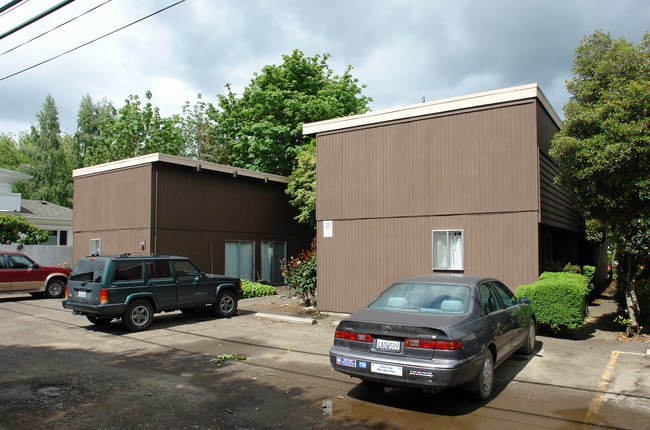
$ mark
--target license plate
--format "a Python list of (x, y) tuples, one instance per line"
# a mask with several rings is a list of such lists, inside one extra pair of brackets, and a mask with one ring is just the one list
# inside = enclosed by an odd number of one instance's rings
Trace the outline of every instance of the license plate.
[(349, 359), (338, 357), (337, 356), (336, 361), (337, 365), (340, 365), (348, 367), (356, 367), (356, 360)]
[(398, 366), (387, 365), (383, 364), (371, 363), (371, 372), (376, 373), (397, 376), (402, 376), (402, 367)]
[(86, 298), (86, 291), (78, 291), (78, 297), (82, 298)]
[(400, 351), (401, 345), (402, 344), (398, 341), (394, 341), (381, 339), (377, 339), (376, 346), (377, 349), (387, 351)]

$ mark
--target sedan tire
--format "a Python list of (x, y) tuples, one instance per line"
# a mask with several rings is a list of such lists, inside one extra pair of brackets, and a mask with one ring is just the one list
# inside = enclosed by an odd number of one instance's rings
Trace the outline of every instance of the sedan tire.
[(527, 336), (523, 344), (519, 350), (519, 352), (526, 355), (530, 355), (534, 353), (536, 342), (536, 327), (534, 319), (531, 318), (530, 324)]
[(131, 331), (142, 331), (146, 329), (151, 325), (153, 318), (153, 309), (151, 304), (145, 300), (137, 300), (130, 303), (121, 319), (124, 327)]
[(475, 380), (471, 385), (470, 392), (471, 396), (476, 400), (483, 401), (489, 398), (492, 392), (494, 381), (494, 373), (495, 369), (494, 364), (494, 360), (491, 352), (488, 350), (483, 358), (480, 370)]

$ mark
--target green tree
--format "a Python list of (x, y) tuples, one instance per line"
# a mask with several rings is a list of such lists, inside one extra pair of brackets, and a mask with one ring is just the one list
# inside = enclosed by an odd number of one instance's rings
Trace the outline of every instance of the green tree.
[(214, 130), (214, 144), (218, 146), (222, 162), (244, 168), (287, 176), (292, 173), (297, 163), (297, 155), (311, 140), (302, 134), (302, 124), (306, 123), (367, 112), (371, 98), (360, 94), (366, 85), (358, 86), (358, 80), (351, 75), (352, 67), (348, 66), (341, 76), (335, 75), (327, 63), (329, 54), (306, 57), (300, 50), (294, 50), (292, 54), (283, 56), (283, 65), (266, 65), (259, 74), (255, 74), (249, 85), (245, 88), (241, 97), (233, 93), (230, 84), (226, 85), (227, 95), (219, 95), (218, 109), (211, 109), (208, 113), (216, 124)]
[(49, 238), (47, 232), (27, 222), (26, 218), (8, 214), (0, 214), (0, 244), (13, 244), (26, 245), (37, 244), (45, 241)]
[(22, 157), (15, 141), (11, 135), (3, 133), (0, 133), (0, 167), (11, 170), (15, 170), (20, 165), (22, 161)]
[(101, 163), (109, 159), (108, 153), (111, 145), (110, 132), (113, 128), (116, 120), (117, 112), (112, 103), (106, 99), (104, 99), (94, 102), (88, 94), (83, 96), (79, 106), (77, 117), (77, 130), (74, 136), (73, 149), (71, 152), (72, 160), (72, 164), (74, 168), (84, 167)]
[(650, 33), (646, 33), (638, 46), (623, 39), (614, 40), (609, 33), (597, 31), (581, 41), (574, 60), (573, 79), (566, 84), (571, 97), (564, 107), (566, 120), (561, 131), (553, 139), (551, 154), (557, 161), (560, 172), (559, 183), (572, 188), (579, 208), (587, 220), (588, 236), (593, 239), (602, 239), (605, 229), (609, 228), (614, 239), (619, 265), (618, 282), (624, 283), (626, 303), (633, 329), (638, 332), (639, 307), (635, 291), (636, 281), (649, 262), (650, 238), (650, 122), (648, 118), (650, 107)]
[(316, 223), (316, 143), (310, 143), (297, 155), (297, 167), (290, 176), (290, 182), (287, 187), (286, 192), (291, 198), (290, 203), (299, 209), (299, 213), (295, 218), (300, 222), (308, 224), (315, 228)]
[(197, 96), (197, 100), (192, 107), (188, 101), (184, 104), (182, 110), (182, 130), (184, 145), (184, 155), (191, 158), (202, 159), (209, 159), (215, 162), (222, 162), (216, 151), (217, 147), (214, 143), (213, 132), (214, 125), (207, 113), (211, 106), (202, 100), (202, 96), (199, 92)]
[(72, 207), (72, 184), (71, 169), (68, 164), (65, 152), (62, 146), (62, 134), (60, 128), (57, 108), (53, 98), (48, 94), (41, 110), (37, 115), (38, 126), (32, 125), (30, 133), (21, 144), (21, 150), (24, 154), (26, 164), (20, 165), (20, 170), (33, 176), (33, 180), (17, 182), (14, 187), (22, 193), (24, 198), (42, 200), (68, 207)]

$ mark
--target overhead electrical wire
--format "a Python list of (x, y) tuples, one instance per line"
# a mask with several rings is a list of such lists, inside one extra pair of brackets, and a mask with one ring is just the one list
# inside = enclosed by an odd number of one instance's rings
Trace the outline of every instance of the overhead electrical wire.
[(6, 10), (11, 8), (19, 3), (20, 3), (24, 0), (13, 0), (3, 6), (0, 6), (0, 15), (3, 11), (4, 13)]
[(102, 3), (65, 22), (42, 33), (25, 42), (20, 44), (1, 53), (0, 52), (0, 56), (4, 55), (29, 43), (51, 32), (60, 28), (81, 17), (112, 1), (113, 0), (107, 0)]
[[(15, 0), (2, 7), (3, 8), (1, 13), (0, 11), (0, 17), (1, 17), (11, 12), (28, 3), (31, 0)], [(5, 10), (5, 6), (7, 10)]]
[(0, 35), (0, 40), (30, 25), (39, 20), (77, 0), (65, 0), (43, 12), (30, 19), (8, 31)]
[(129, 27), (178, 5), (186, 1), (187, 0), (180, 0), (175, 3), (128, 24), (85, 43), (62, 53), (26, 68), (1, 78), (0, 77), (0, 82), (27, 71), (47, 63), (95, 42)]

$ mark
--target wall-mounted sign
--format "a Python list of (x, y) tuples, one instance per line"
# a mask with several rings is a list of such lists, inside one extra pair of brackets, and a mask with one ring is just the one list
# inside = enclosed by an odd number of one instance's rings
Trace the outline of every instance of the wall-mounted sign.
[(331, 221), (323, 221), (323, 236), (324, 238), (333, 237), (333, 221), (329, 220)]

